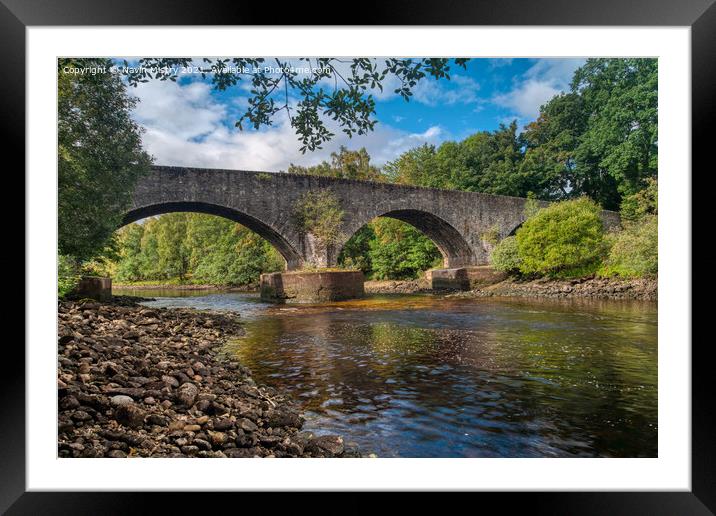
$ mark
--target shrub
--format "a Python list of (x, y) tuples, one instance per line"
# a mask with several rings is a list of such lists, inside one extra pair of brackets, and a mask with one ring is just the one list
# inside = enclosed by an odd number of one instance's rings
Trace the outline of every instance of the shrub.
[(658, 214), (658, 184), (656, 178), (649, 178), (644, 189), (634, 194), (628, 196), (624, 198), (621, 204), (621, 214), (622, 220), (629, 222), (637, 222), (649, 216)]
[(79, 272), (77, 264), (74, 258), (68, 255), (59, 254), (58, 257), (58, 297), (63, 298), (74, 289), (79, 281)]
[(500, 231), (498, 225), (493, 225), (481, 234), (480, 238), (484, 246), (490, 251), (500, 242)]
[(620, 231), (607, 235), (607, 241), (610, 247), (608, 255), (598, 274), (605, 276), (636, 277), (655, 276), (658, 272), (658, 224), (656, 215), (649, 215), (642, 218), (639, 222), (625, 223), (625, 227)]
[(314, 236), (319, 246), (326, 248), (338, 242), (341, 237), (340, 229), (343, 222), (344, 212), (341, 208), (340, 202), (333, 192), (326, 190), (314, 192), (309, 192), (303, 195), (296, 203), (294, 210), (295, 221), (298, 228), (303, 234), (310, 234)]
[(518, 272), (521, 264), (516, 237), (510, 236), (502, 240), (495, 246), (490, 255), (490, 260), (491, 264), (495, 269), (512, 274)]
[(526, 274), (540, 274), (564, 277), (589, 274), (596, 271), (600, 259), (604, 253), (604, 241), (603, 226), (598, 205), (586, 197), (556, 203), (540, 210), (523, 224), (516, 234), (518, 250), (521, 260), (520, 271)]

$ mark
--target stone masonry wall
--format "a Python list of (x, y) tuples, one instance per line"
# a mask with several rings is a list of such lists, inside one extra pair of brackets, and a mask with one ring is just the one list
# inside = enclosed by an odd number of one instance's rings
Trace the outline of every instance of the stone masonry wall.
[[(384, 183), (292, 174), (156, 166), (151, 173), (139, 181), (132, 196), (132, 207), (125, 217), (124, 224), (152, 215), (174, 211), (197, 211), (227, 217), (255, 231), (274, 245), (286, 260), (288, 270), (296, 269), (305, 264), (333, 266), (343, 246), (357, 230), (376, 217), (389, 216), (412, 224), (433, 240), (443, 254), (445, 267), (487, 264), (487, 250), (482, 236), (495, 226), (501, 237), (509, 235), (523, 222), (525, 199), (477, 193), (434, 189)], [(321, 252), (312, 245), (310, 236), (301, 234), (294, 222), (293, 212), (296, 203), (305, 192), (330, 189), (340, 200), (345, 213), (339, 244)], [(619, 223), (618, 213), (604, 211), (603, 218), (608, 228)]]

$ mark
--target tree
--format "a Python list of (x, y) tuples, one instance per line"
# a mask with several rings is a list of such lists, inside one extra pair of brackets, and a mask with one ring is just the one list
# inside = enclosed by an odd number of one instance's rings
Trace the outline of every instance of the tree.
[(318, 165), (310, 167), (304, 167), (291, 164), (288, 170), (289, 173), (323, 176), (345, 179), (354, 179), (376, 181), (382, 181), (385, 179), (379, 168), (370, 164), (370, 157), (366, 149), (362, 148), (357, 151), (350, 151), (345, 146), (341, 146), (338, 153), (331, 153), (331, 163), (324, 161)]
[(609, 247), (609, 253), (599, 273), (606, 276), (638, 277), (647, 276), (656, 276), (658, 272), (658, 185), (656, 179), (648, 179), (644, 189), (624, 198), (621, 205), (622, 230), (607, 235), (607, 243)]
[(587, 195), (608, 209), (618, 209), (622, 198), (641, 190), (649, 179), (657, 176), (658, 154), (657, 108), (658, 98), (657, 59), (590, 59), (574, 73), (570, 93), (557, 96), (541, 107), (539, 118), (525, 130), (526, 154), (523, 166), (527, 172), (533, 171), (545, 181), (541, 192), (535, 191), (543, 199), (563, 199)]
[(136, 101), (129, 97), (120, 76), (109, 73), (70, 74), (64, 72), (65, 67), (108, 67), (113, 63), (105, 59), (58, 59), (58, 244), (60, 253), (73, 256), (76, 260), (87, 260), (102, 252), (120, 223), (122, 214), (129, 202), (129, 195), (138, 177), (149, 169), (150, 158), (141, 148), (140, 128), (129, 118)]
[(187, 244), (188, 213), (169, 213), (159, 218), (154, 228), (157, 242), (158, 264), (163, 278), (177, 278), (183, 283), (189, 272), (189, 261), (191, 252)]
[(624, 228), (620, 231), (607, 235), (608, 255), (600, 269), (600, 274), (604, 276), (637, 277), (656, 276), (658, 272), (658, 223), (656, 215), (646, 215), (637, 222), (626, 222)]
[(261, 273), (283, 270), (284, 266), (284, 261), (276, 250), (266, 241), (250, 230), (227, 220), (231, 226), (223, 232), (216, 244), (203, 254), (193, 273), (194, 282), (213, 284), (246, 285), (257, 283)]
[(625, 197), (621, 204), (621, 216), (623, 221), (634, 222), (638, 222), (649, 216), (658, 214), (658, 183), (656, 178), (648, 178), (644, 189)]
[[(276, 58), (270, 61), (260, 58), (232, 58), (228, 59), (206, 58), (196, 60), (189, 58), (143, 58), (131, 67), (126, 60), (122, 68), (131, 86), (153, 79), (177, 81), (181, 74), (187, 70), (204, 78), (210, 77), (214, 88), (220, 92), (240, 84), (250, 83), (248, 106), (235, 125), (241, 130), (246, 122), (256, 129), (272, 125), (277, 115), (284, 110), (302, 144), (301, 151), (315, 150), (335, 135), (325, 123), (329, 120), (350, 137), (355, 134), (361, 135), (373, 130), (376, 123), (374, 91), (381, 92), (390, 79), (398, 83), (393, 92), (407, 101), (413, 95), (412, 91), (419, 81), (427, 79), (450, 79), (451, 60), (442, 58), (405, 59), (393, 58), (380, 59), (370, 58), (356, 58), (349, 60), (334, 58), (298, 58), (290, 61)], [(458, 57), (452, 61), (455, 66), (465, 69), (468, 59)]]
[(444, 142), (436, 150), (434, 146), (426, 145), (407, 151), (395, 160), (387, 164), (385, 168), (387, 177), (394, 182), (430, 187), (482, 192), (501, 195), (525, 196), (540, 186), (540, 179), (538, 175), (521, 167), (524, 145), (521, 136), (517, 134), (517, 123), (514, 121), (508, 125), (501, 124), (495, 131), (482, 131), (474, 134), (459, 142), (451, 141)]
[(441, 263), (442, 256), (437, 248), (430, 239), (413, 227), (399, 220), (388, 218), (380, 218), (371, 223), (375, 236), (369, 243), (370, 251), (370, 261), (374, 279), (411, 279), (417, 277), (419, 272), (435, 266)]
[[(572, 81), (572, 92), (579, 92), (589, 116), (589, 124), (581, 137), (576, 157), (583, 176), (596, 177), (605, 174), (612, 178), (619, 197), (635, 193), (643, 188), (647, 178), (655, 177), (657, 172), (658, 140), (658, 63), (656, 59), (589, 59), (585, 65), (577, 70)], [(608, 207), (617, 208), (619, 198), (616, 202), (610, 202)]]
[(401, 184), (424, 186), (438, 186), (433, 183), (438, 177), (435, 170), (435, 161), (436, 149), (434, 145), (424, 144), (409, 150), (400, 155), (397, 159), (386, 164), (383, 169), (387, 179), (391, 182)]
[(376, 235), (373, 229), (373, 224), (369, 223), (359, 229), (345, 244), (338, 257), (338, 263), (344, 267), (360, 269), (366, 277), (372, 275), (372, 267), (371, 242), (376, 239)]
[(118, 251), (116, 277), (121, 281), (137, 281), (143, 278), (142, 244), (142, 240), (144, 235), (145, 225), (134, 223), (121, 228), (117, 233), (117, 245)]
[(525, 156), (521, 165), (523, 174), (533, 174), (535, 182), (532, 190), (536, 196), (544, 200), (558, 200), (585, 193), (576, 174), (576, 165), (575, 152), (580, 135), (584, 132), (587, 122), (587, 117), (582, 99), (577, 93), (559, 94), (543, 106), (537, 120), (527, 125), (523, 137), (525, 145)]
[(118, 231), (117, 240), (118, 253), (116, 267), (118, 280), (125, 282), (148, 281), (177, 281), (184, 284), (201, 283), (220, 285), (244, 285), (257, 282), (261, 272), (272, 272), (284, 269), (285, 262), (278, 252), (266, 241), (248, 229), (228, 219), (199, 213), (172, 213), (149, 219), (141, 223), (130, 224)]

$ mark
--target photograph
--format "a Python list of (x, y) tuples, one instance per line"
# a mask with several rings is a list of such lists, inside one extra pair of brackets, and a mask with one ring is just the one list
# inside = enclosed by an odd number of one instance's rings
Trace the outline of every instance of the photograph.
[[(138, 514), (159, 499), (165, 512), (206, 512), (208, 494), (251, 495), (268, 509), (355, 512), (373, 506), (372, 493), (466, 493), (540, 515), (713, 515), (716, 507), (713, 399), (708, 339), (696, 338), (693, 313), (708, 307), (691, 296), (708, 276), (694, 276), (694, 244), (708, 245), (707, 217), (694, 217), (693, 207), (710, 207), (700, 179), (708, 176), (716, 92), (716, 0), (685, 0), (678, 10), (663, 0), (530, 2), (413, 4), (409, 9), (387, 0), (338, 23), (296, 4), (271, 19), (258, 7), (125, 0), (119, 5), (77, 0), (0, 0), (0, 54), (7, 75), (0, 87), (8, 177), (25, 179), (19, 190), (7, 182), (8, 203), (25, 196), (24, 222), (7, 225), (24, 231), (24, 346), (7, 345), (0, 401), (0, 514)], [(336, 493), (343, 503), (325, 503), (323, 495)], [(293, 495), (321, 495), (313, 504)]]
[(659, 59), (655, 57), (570, 57), (232, 56), (57, 57), (57, 458), (121, 458), (656, 458), (660, 457), (658, 355)]

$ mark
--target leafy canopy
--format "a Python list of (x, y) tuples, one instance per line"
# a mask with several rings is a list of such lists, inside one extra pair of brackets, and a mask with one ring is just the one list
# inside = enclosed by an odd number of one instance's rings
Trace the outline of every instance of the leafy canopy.
[[(294, 60), (254, 58), (205, 58), (198, 60), (190, 58), (142, 58), (135, 67), (124, 61), (124, 68), (129, 84), (133, 86), (154, 79), (176, 81), (183, 71), (189, 70), (203, 78), (210, 77), (213, 87), (219, 91), (247, 83), (249, 88), (248, 106), (235, 125), (241, 130), (246, 123), (256, 129), (272, 125), (277, 114), (284, 110), (302, 145), (301, 152), (313, 151), (336, 136), (327, 125), (328, 120), (351, 138), (355, 134), (362, 135), (373, 130), (376, 123), (374, 91), (381, 92), (390, 79), (398, 83), (393, 92), (407, 101), (413, 95), (412, 91), (419, 81), (426, 79), (450, 79), (451, 60), (442, 58), (401, 59), (397, 58), (355, 58), (350, 60), (334, 58), (304, 58)], [(458, 57), (452, 61), (455, 66), (465, 69), (468, 59)]]
[(324, 161), (316, 166), (306, 167), (290, 164), (288, 171), (290, 173), (330, 177), (344, 179), (354, 179), (376, 181), (384, 181), (385, 177), (379, 168), (370, 164), (370, 157), (366, 149), (362, 148), (357, 151), (352, 151), (341, 145), (339, 152), (331, 152), (331, 162)]
[(257, 282), (261, 273), (282, 270), (285, 262), (270, 244), (248, 229), (230, 220), (215, 216), (196, 213), (172, 213), (148, 220), (141, 224), (137, 223), (126, 226), (119, 231), (117, 236), (119, 253), (115, 268), (115, 276), (119, 282), (133, 282), (150, 281), (224, 285), (245, 285)]
[(87, 74), (80, 75), (63, 73), (64, 66), (96, 67), (111, 66), (111, 61), (103, 59), (58, 59), (58, 208), (59, 252), (83, 260), (87, 260), (102, 252), (121, 221), (122, 214), (129, 202), (129, 195), (138, 177), (149, 170), (150, 158), (141, 146), (140, 129), (129, 115), (136, 102), (127, 94), (126, 88), (119, 76), (109, 73)]
[(540, 194), (543, 199), (578, 197), (586, 194), (607, 209), (618, 209), (621, 199), (644, 188), (648, 179), (656, 177), (658, 164), (658, 63), (656, 59), (635, 58), (631, 59), (590, 59), (574, 73), (570, 92), (555, 97), (541, 107), (539, 119), (527, 126), (524, 136), (526, 147), (524, 166), (541, 178), (547, 196)]

